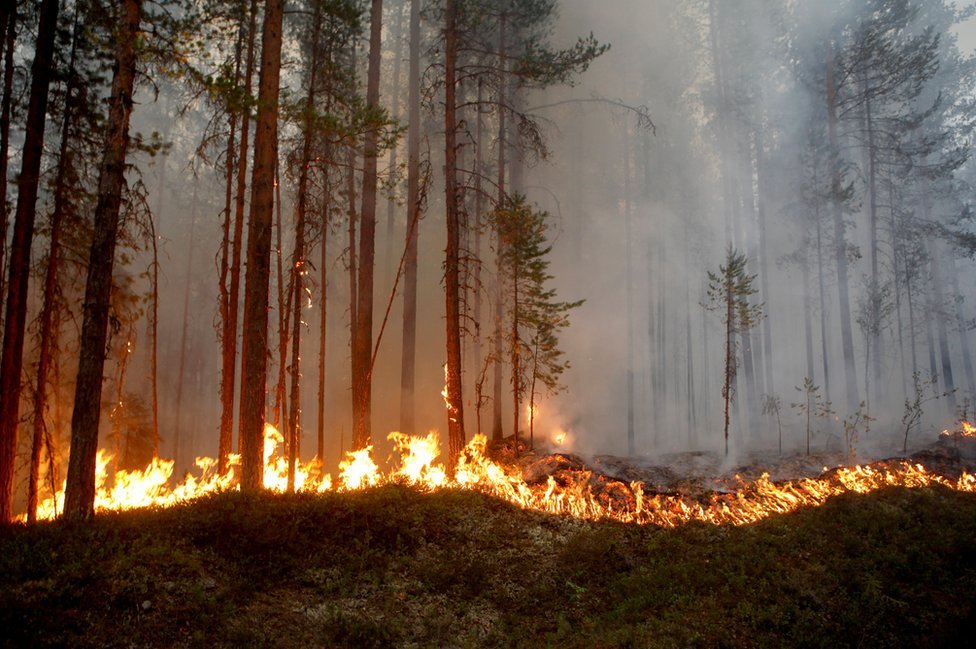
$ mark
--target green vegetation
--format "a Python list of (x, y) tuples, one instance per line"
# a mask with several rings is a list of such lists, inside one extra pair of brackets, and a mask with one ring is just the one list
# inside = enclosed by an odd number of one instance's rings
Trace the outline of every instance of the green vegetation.
[(17, 646), (572, 647), (957, 646), (976, 631), (976, 495), (941, 489), (889, 489), (866, 496), (846, 495), (819, 507), (740, 528), (692, 524), (674, 530), (587, 522), (527, 512), (474, 493), (446, 492), (425, 496), (405, 487), (391, 486), (353, 494), (248, 496), (229, 492), (173, 509), (102, 515), (89, 525), (45, 524), (0, 528), (0, 645)]

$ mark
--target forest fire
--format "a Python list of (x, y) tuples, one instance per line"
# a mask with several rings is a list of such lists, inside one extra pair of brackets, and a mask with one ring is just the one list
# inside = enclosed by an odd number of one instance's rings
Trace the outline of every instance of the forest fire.
[[(741, 480), (733, 493), (713, 493), (704, 498), (670, 494), (648, 494), (641, 482), (622, 483), (585, 471), (576, 471), (571, 478), (548, 476), (544, 483), (529, 484), (518, 467), (499, 464), (488, 457), (486, 437), (478, 434), (462, 452), (453, 481), (435, 460), (440, 455), (438, 435), (435, 430), (424, 436), (410, 436), (395, 432), (389, 435), (399, 456), (399, 464), (385, 473), (373, 460), (372, 447), (347, 453), (347, 459), (340, 463), (337, 480), (322, 472), (317, 461), (296, 464), (295, 490), (309, 492), (352, 491), (390, 483), (404, 483), (425, 491), (447, 488), (472, 489), (528, 509), (592, 520), (606, 520), (671, 527), (694, 521), (725, 525), (747, 525), (771, 516), (825, 503), (827, 499), (847, 492), (866, 493), (889, 486), (916, 488), (938, 485), (959, 491), (976, 492), (976, 476), (963, 472), (958, 479), (949, 478), (907, 461), (887, 461), (826, 471), (819, 477), (773, 483), (766, 474), (751, 482)], [(156, 458), (143, 470), (116, 472), (113, 481), (108, 478), (112, 456), (101, 450), (98, 456), (95, 510), (123, 510), (153, 506), (164, 507), (219, 491), (236, 489), (240, 457), (233, 454), (225, 475), (216, 474), (217, 460), (207, 457), (196, 458), (200, 476), (189, 475), (174, 486), (170, 486), (174, 462)], [(287, 459), (279, 452), (284, 438), (272, 425), (265, 426), (264, 485), (268, 490), (281, 493), (287, 490)], [(63, 510), (63, 487), (55, 496), (39, 503), (38, 519), (53, 519)], [(970, 435), (975, 428), (966, 424), (963, 429)]]

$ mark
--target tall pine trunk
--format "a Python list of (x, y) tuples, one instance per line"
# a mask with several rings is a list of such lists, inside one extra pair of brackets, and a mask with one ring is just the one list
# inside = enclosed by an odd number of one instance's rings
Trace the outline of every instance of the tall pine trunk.
[(452, 471), (456, 465), (464, 443), (463, 396), (461, 378), (460, 276), (459, 259), (460, 225), (458, 203), (457, 170), (456, 73), (457, 51), (456, 0), (446, 0), (445, 11), (445, 209), (447, 225), (447, 237), (445, 267), (446, 328), (447, 365), (446, 376), (446, 395), (448, 414), (448, 466)]
[[(218, 442), (218, 472), (223, 473), (226, 468), (226, 457), (230, 453), (233, 419), (233, 397), (235, 389), (236, 341), (236, 321), (233, 327), (230, 318), (230, 288), (228, 284), (230, 266), (233, 196), (238, 115), (233, 107), (228, 107), (229, 129), (225, 158), (225, 193), (218, 281), (219, 297), (219, 310), (222, 327), (220, 336), (221, 348), (221, 377), (220, 384), (221, 414)], [(242, 60), (242, 53), (246, 29), (243, 16), (239, 25), (238, 38), (235, 49), (234, 82), (239, 84)], [(235, 353), (229, 353), (232, 345)]]
[(5, 295), (5, 258), (8, 222), (7, 195), (8, 156), (14, 73), (14, 53), (16, 42), (16, 6), (14, 2), (5, 2), (0, 34), (4, 39), (4, 69), (2, 95), (0, 99), (0, 244), (0, 301)]
[(140, 28), (142, 0), (122, 0), (116, 39), (115, 66), (100, 170), (83, 310), (83, 318), (72, 422), (71, 446), (65, 495), (65, 517), (70, 520), (86, 520), (94, 515), (95, 469), (105, 352), (111, 298), (115, 248), (118, 236), (121, 201), (129, 139), (129, 127), (136, 68), (136, 44)]
[(421, 126), (420, 109), (420, 0), (411, 0), (410, 7), (409, 41), (408, 156), (408, 187), (407, 202), (408, 220), (404, 275), (402, 352), (401, 371), (400, 432), (412, 435), (415, 431), (415, 373), (416, 351), (417, 285), (420, 203), (420, 130)]
[[(243, 250), (245, 211), (245, 196), (247, 188), (248, 155), (251, 119), (249, 107), (241, 113), (239, 147), (236, 161), (237, 172), (234, 225), (228, 306), (228, 325), (229, 337), (224, 340), (222, 372), (231, 387), (226, 394), (222, 393), (220, 438), (219, 443), (219, 467), (221, 474), (227, 470), (227, 460), (232, 448), (235, 373), (237, 362), (237, 337), (240, 303), (241, 262)], [(248, 17), (247, 48), (244, 77), (244, 95), (249, 103), (251, 97), (255, 58), (254, 54), (257, 26), (257, 0), (251, 0)], [(243, 442), (241, 434), (244, 426), (240, 423), (238, 438), (238, 452), (243, 454)]]
[(850, 307), (847, 250), (843, 211), (841, 203), (842, 183), (840, 156), (840, 146), (838, 137), (837, 96), (838, 91), (835, 78), (835, 62), (832, 44), (828, 42), (826, 60), (826, 86), (825, 90), (828, 118), (829, 158), (831, 174), (831, 202), (834, 223), (835, 251), (842, 347), (844, 361), (847, 404), (850, 412), (857, 408), (859, 401), (854, 354)]
[[(503, 305), (504, 297), (502, 277), (502, 259), (503, 245), (500, 235), (496, 227), (495, 237), (496, 245), (496, 264), (493, 349), (493, 360), (492, 439), (499, 442), (503, 437), (502, 414), (502, 381)], [(506, 44), (506, 17), (504, 13), (500, 18), (497, 55), (499, 60), (498, 67), (497, 100), (498, 122), (497, 202), (496, 209), (504, 209), (506, 202), (505, 180), (506, 166), (505, 168), (506, 114), (503, 74), (505, 69), (504, 56)]]
[(250, 215), (248, 222), (248, 237), (242, 354), (241, 420), (242, 426), (242, 490), (253, 491), (263, 488), (263, 434), (267, 376), (269, 284), (274, 182), (277, 156), (277, 120), (281, 56), (283, 0), (268, 0), (266, 4), (263, 32), (257, 120), (255, 136)]
[(291, 383), (288, 427), (289, 446), (287, 486), (289, 491), (293, 491), (295, 484), (295, 467), (299, 456), (300, 394), (300, 351), (302, 316), (303, 279), (306, 273), (305, 243), (306, 216), (308, 201), (309, 170), (311, 165), (313, 134), (313, 112), (315, 104), (315, 87), (319, 48), (318, 43), (321, 26), (321, 4), (315, 3), (311, 43), (311, 58), (308, 70), (308, 88), (305, 105), (304, 138), (299, 172), (298, 195), (294, 248), (291, 269), (293, 291), (292, 298), (292, 330)]
[[(375, 125), (366, 132), (363, 159), (364, 164), (362, 196), (360, 215), (357, 288), (356, 331), (352, 353), (353, 385), (353, 449), (363, 449), (371, 443), (371, 378), (373, 299), (377, 181), (378, 129)], [(382, 18), (382, 0), (372, 0), (370, 19), (370, 42), (367, 78), (367, 109), (377, 110), (379, 106)]]
[(13, 237), (11, 246), (2, 355), (0, 362), (0, 521), (8, 521), (12, 515), (12, 492), (18, 428), (23, 354), (30, 268), (30, 252), (33, 236), (50, 78), (59, 4), (57, 0), (43, 0), (40, 7), (38, 33), (31, 70), (31, 84), (21, 171), (17, 181), (18, 191)]

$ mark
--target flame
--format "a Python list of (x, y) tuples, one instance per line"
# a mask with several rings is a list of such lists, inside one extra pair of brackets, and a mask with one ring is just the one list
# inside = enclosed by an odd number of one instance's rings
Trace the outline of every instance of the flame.
[[(486, 437), (478, 433), (463, 450), (452, 479), (436, 461), (440, 452), (438, 433), (433, 431), (424, 436), (411, 436), (396, 432), (388, 435), (400, 457), (397, 465), (384, 473), (371, 457), (372, 447), (346, 453), (335, 484), (329, 474), (323, 474), (318, 460), (295, 463), (295, 490), (312, 492), (350, 491), (399, 481), (426, 491), (447, 488), (475, 490), (529, 509), (593, 520), (606, 520), (671, 527), (694, 521), (736, 525), (753, 523), (771, 516), (821, 504), (829, 498), (845, 493), (865, 493), (889, 486), (916, 488), (938, 485), (961, 491), (976, 492), (976, 476), (964, 472), (957, 480), (927, 471), (923, 466), (902, 460), (826, 470), (820, 477), (773, 483), (767, 474), (751, 482), (741, 481), (733, 493), (716, 493), (701, 499), (678, 495), (645, 493), (644, 484), (608, 481), (587, 471), (570, 472), (558, 481), (551, 475), (544, 485), (526, 483), (519, 468), (496, 463), (486, 455)], [(174, 461), (155, 458), (143, 471), (117, 471), (111, 481), (108, 477), (112, 456), (104, 451), (97, 452), (95, 510), (120, 510), (151, 506), (166, 506), (210, 493), (237, 488), (240, 456), (230, 455), (226, 474), (216, 473), (217, 460), (207, 457), (196, 458), (199, 476), (189, 475), (171, 488)], [(264, 429), (264, 485), (271, 491), (282, 492), (287, 488), (288, 460), (278, 451), (284, 439), (279, 431), (269, 424)], [(39, 505), (38, 519), (52, 519), (63, 509), (64, 487)], [(562, 430), (555, 436), (558, 443), (566, 439)], [(976, 432), (968, 423), (963, 429)]]
[(961, 421), (961, 426), (962, 430), (948, 431), (950, 430), (944, 430), (940, 433), (940, 437), (963, 437), (976, 438), (976, 426), (972, 425), (965, 421)]

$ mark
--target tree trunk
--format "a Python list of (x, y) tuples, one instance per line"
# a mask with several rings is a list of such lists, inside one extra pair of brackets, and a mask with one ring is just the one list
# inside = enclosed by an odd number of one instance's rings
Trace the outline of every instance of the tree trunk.
[(248, 249), (246, 270), (242, 360), (241, 418), (243, 443), (241, 488), (247, 492), (263, 488), (263, 435), (266, 392), (268, 340), (268, 295), (270, 283), (270, 261), (274, 183), (277, 155), (277, 118), (281, 56), (283, 0), (267, 0), (263, 30), (257, 125), (255, 136), (250, 215), (248, 222)]
[[(39, 327), (39, 352), (34, 395), (32, 423), (33, 433), (28, 489), (27, 522), (35, 522), (37, 514), (41, 452), (42, 446), (46, 446), (50, 466), (54, 466), (54, 451), (46, 421), (48, 382), (55, 361), (53, 357), (59, 333), (57, 311), (60, 307), (58, 296), (58, 278), (61, 250), (61, 234), (67, 198), (67, 173), (69, 169), (69, 146), (76, 108), (72, 102), (72, 97), (76, 87), (76, 60), (79, 16), (76, 10), (72, 33), (72, 40), (66, 77), (65, 96), (56, 175), (54, 181), (53, 211), (50, 220), (50, 237), (47, 267), (45, 271), (44, 295)], [(0, 178), (5, 178), (5, 173)]]
[[(251, 119), (250, 108), (242, 112), (239, 148), (237, 158), (237, 190), (235, 200), (234, 232), (232, 252), (228, 316), (229, 323), (228, 328), (232, 331), (229, 346), (225, 351), (231, 362), (231, 380), (233, 385), (233, 376), (237, 361), (237, 338), (240, 304), (241, 261), (243, 250), (245, 211), (245, 196), (247, 189), (247, 181), (249, 138)], [(251, 0), (250, 4), (244, 82), (244, 93), (249, 102), (251, 97), (255, 58), (254, 54), (257, 26), (257, 0)], [(226, 471), (228, 454), (233, 447), (232, 440), (234, 401), (234, 394), (231, 390), (222, 402), (221, 447), (219, 465), (223, 467), (222, 473)], [(238, 453), (243, 453), (243, 424), (239, 422), (238, 445)]]
[[(233, 416), (233, 398), (235, 390), (236, 344), (236, 312), (232, 323), (230, 315), (230, 289), (228, 285), (231, 251), (231, 232), (235, 163), (235, 150), (238, 113), (229, 107), (229, 133), (226, 150), (225, 199), (219, 272), (219, 308), (222, 327), (220, 336), (221, 348), (221, 372), (220, 387), (221, 415), (218, 442), (218, 472), (222, 474), (226, 471), (226, 463), (232, 444)], [(239, 84), (243, 45), (245, 34), (245, 23), (242, 16), (235, 51), (234, 82)], [(245, 113), (243, 121), (249, 120)]]
[[(371, 444), (371, 376), (374, 267), (377, 181), (378, 129), (374, 127), (366, 131), (363, 156), (364, 168), (360, 216), (357, 288), (356, 330), (352, 352), (353, 386), (353, 449), (363, 449)], [(370, 43), (367, 78), (367, 108), (373, 110), (379, 109), (379, 93), (382, 21), (382, 0), (372, 0), (370, 19)]]
[(105, 352), (111, 296), (114, 259), (120, 216), (121, 196), (123, 188), (136, 64), (135, 44), (139, 34), (142, 0), (122, 0), (118, 31), (115, 38), (116, 58), (102, 160), (99, 174), (98, 191), (83, 310), (83, 318), (72, 423), (71, 446), (65, 496), (65, 517), (70, 520), (88, 520), (94, 515), (95, 468)]
[(21, 378), (30, 268), (30, 253), (34, 227), (51, 67), (59, 6), (57, 0), (43, 0), (40, 7), (38, 33), (31, 72), (31, 84), (21, 171), (18, 180), (18, 195), (11, 249), (2, 355), (0, 363), (0, 521), (10, 520), (12, 514), (12, 495), (19, 416), (19, 404), (22, 384)]
[(634, 456), (636, 451), (635, 428), (635, 360), (633, 314), (633, 262), (632, 243), (633, 233), (631, 201), (631, 176), (629, 137), (629, 133), (624, 129), (623, 172), (624, 210), (625, 240), (624, 244), (625, 266), (625, 289), (627, 346), (626, 350), (627, 360), (626, 378), (627, 394), (626, 425), (628, 456)]
[[(185, 363), (188, 345), (189, 309), (191, 287), (193, 254), (195, 245), (194, 233), (197, 214), (197, 190), (195, 185), (192, 200), (191, 217), (188, 240), (188, 257), (182, 309), (182, 322), (179, 351), (177, 375), (176, 379), (177, 385), (174, 414), (175, 428), (173, 432), (174, 440), (174, 460), (179, 467), (180, 442), (183, 434), (182, 419), (182, 402), (185, 386)], [(220, 473), (226, 472), (226, 468)]]
[(322, 226), (320, 248), (320, 301), (321, 305), (319, 337), (317, 413), (317, 458), (324, 463), (325, 429), (325, 398), (327, 335), (328, 255), (328, 224), (330, 207), (329, 190), (326, 178), (324, 180), (323, 202), (321, 213), (321, 220)]
[(845, 369), (847, 405), (850, 411), (855, 411), (859, 402), (852, 336), (849, 290), (847, 250), (843, 212), (840, 201), (841, 187), (840, 147), (838, 137), (837, 98), (837, 89), (834, 77), (834, 56), (832, 46), (828, 41), (826, 67), (826, 98), (828, 117), (829, 155), (831, 174), (831, 201), (834, 223), (835, 249), (842, 345)]
[(959, 333), (964, 371), (966, 376), (968, 393), (967, 397), (971, 404), (976, 396), (976, 376), (974, 372), (968, 330), (964, 313), (963, 298), (959, 286), (958, 271), (955, 264), (955, 260), (951, 260), (949, 264), (949, 273), (951, 278), (952, 298), (955, 308), (956, 325)]
[[(496, 264), (493, 357), (493, 386), (492, 437), (494, 441), (500, 441), (503, 437), (502, 414), (502, 378), (503, 304), (504, 298), (502, 276), (502, 241), (496, 227)], [(506, 17), (503, 13), (500, 19), (498, 49), (497, 55), (499, 59), (499, 78), (497, 86), (498, 99), (497, 103), (498, 117), (497, 209), (503, 209), (506, 203), (505, 180), (505, 164), (506, 116), (505, 107), (504, 84), (501, 78), (505, 69), (504, 57), (506, 42)]]
[(420, 50), (422, 46), (420, 32), (420, 0), (410, 0), (409, 44), (408, 169), (408, 193), (407, 200), (408, 220), (406, 250), (404, 265), (403, 324), (401, 372), (400, 432), (413, 436), (415, 430), (415, 372), (416, 350), (417, 285), (420, 202), (420, 134), (421, 123), (420, 110)]
[(299, 454), (300, 396), (300, 349), (302, 316), (303, 278), (306, 273), (305, 246), (305, 235), (309, 170), (312, 156), (313, 128), (312, 113), (315, 106), (315, 84), (318, 65), (319, 39), (321, 24), (321, 5), (317, 2), (314, 6), (310, 65), (308, 69), (308, 88), (305, 106), (304, 140), (299, 172), (297, 214), (295, 230), (295, 241), (291, 267), (293, 290), (291, 384), (288, 431), (289, 439), (288, 476), (288, 491), (294, 491), (295, 467)]
[(4, 280), (6, 275), (5, 258), (8, 222), (7, 195), (8, 156), (14, 69), (14, 53), (16, 42), (16, 6), (14, 2), (5, 2), (4, 18), (0, 33), (4, 38), (4, 60), (3, 93), (0, 103), (0, 244), (0, 301), (5, 295), (6, 285)]
[(275, 427), (284, 432), (284, 438), (286, 451), (290, 440), (284, 422), (288, 421), (286, 396), (287, 378), (286, 374), (289, 338), (289, 327), (292, 297), (292, 274), (288, 273), (288, 289), (285, 288), (285, 277), (282, 258), (283, 240), (282, 230), (283, 226), (282, 204), (280, 190), (280, 175), (276, 160), (275, 179), (275, 212), (274, 226), (276, 241), (275, 247), (278, 328), (278, 361), (273, 414), (273, 422)]
[[(398, 3), (394, 3), (394, 10), (396, 17), (390, 37), (393, 41), (392, 53), (393, 57), (393, 62), (391, 96), (392, 103), (391, 112), (391, 119), (398, 123), (400, 116), (402, 48), (403, 38), (403, 7)], [(391, 197), (387, 202), (387, 217), (384, 260), (386, 267), (386, 277), (393, 276), (396, 272), (396, 260), (393, 255), (394, 224), (396, 209), (396, 201)], [(390, 172), (396, 177), (398, 160), (398, 146), (393, 146), (390, 152)]]
[(459, 269), (459, 247), (460, 237), (456, 157), (457, 153), (456, 90), (457, 35), (455, 0), (446, 0), (445, 10), (445, 208), (447, 227), (447, 236), (445, 268), (446, 328), (447, 365), (446, 376), (446, 395), (448, 414), (448, 466), (451, 471), (455, 468), (464, 444), (463, 396), (461, 378), (460, 276)]
[[(867, 132), (868, 162), (869, 224), (871, 279), (874, 290), (880, 290), (880, 280), (878, 266), (878, 239), (877, 154), (875, 143), (875, 134), (870, 90), (865, 83), (865, 102), (864, 107)], [(872, 331), (866, 352), (873, 355), (873, 363), (870, 370), (874, 377), (874, 397), (880, 396), (882, 346), (881, 327), (881, 322), (872, 323)], [(866, 399), (871, 400), (873, 395), (866, 389)], [(866, 366), (865, 371), (870, 371)], [(866, 377), (866, 386), (868, 381)]]

